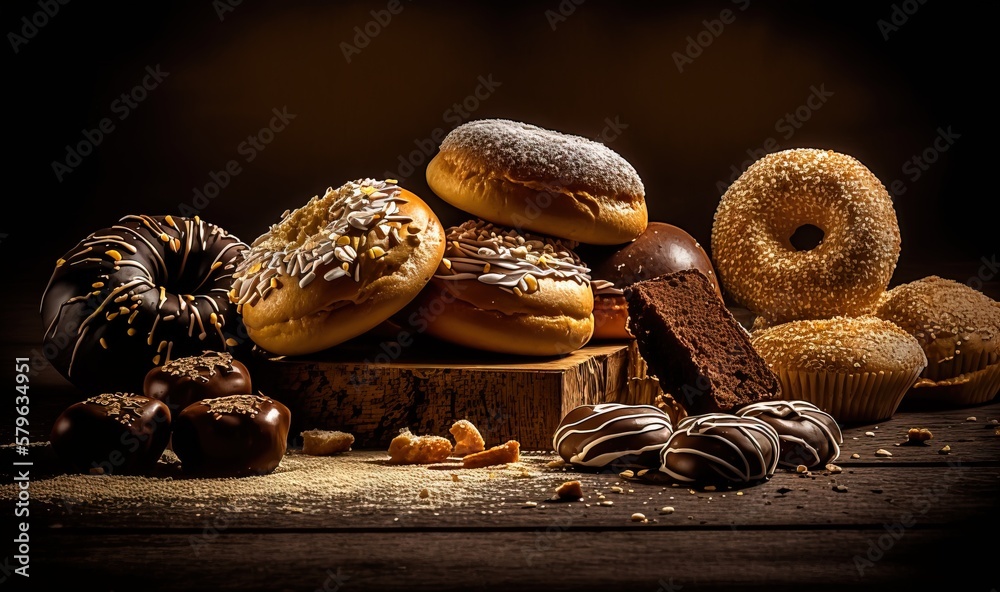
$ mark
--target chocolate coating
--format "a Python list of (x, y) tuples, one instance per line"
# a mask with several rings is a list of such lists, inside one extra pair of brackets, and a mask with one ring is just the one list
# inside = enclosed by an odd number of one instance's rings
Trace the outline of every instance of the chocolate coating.
[(561, 421), (553, 437), (553, 447), (565, 461), (577, 466), (595, 468), (603, 468), (613, 465), (616, 469), (633, 468), (655, 468), (659, 466), (660, 450), (670, 437), (673, 428), (668, 415), (658, 408), (647, 405), (612, 404), (584, 405), (571, 410)]
[(712, 261), (701, 245), (689, 233), (678, 227), (664, 222), (650, 222), (643, 233), (632, 242), (612, 247), (581, 245), (575, 251), (591, 269), (592, 280), (604, 280), (612, 283), (616, 289), (620, 290), (639, 281), (686, 269), (696, 269), (704, 273), (721, 298), (722, 294)]
[(196, 401), (253, 392), (250, 374), (245, 365), (226, 352), (205, 351), (201, 355), (179, 358), (170, 361), (149, 371), (144, 379), (144, 395), (166, 402), (175, 414)]
[(149, 370), (174, 358), (198, 354), (205, 350), (249, 352), (250, 343), (235, 305), (230, 302), (228, 293), (237, 261), (248, 246), (222, 229), (199, 218), (132, 215), (121, 218), (115, 225), (91, 233), (58, 260), (42, 298), (40, 310), (45, 330), (43, 342), (45, 356), (68, 381), (89, 394), (117, 391), (136, 392)]
[(746, 485), (764, 481), (772, 477), (777, 466), (780, 447), (779, 437), (774, 428), (759, 419), (728, 414), (706, 414), (688, 417), (681, 421), (670, 439), (661, 451), (661, 465), (660, 470), (678, 482), (697, 485)]
[(288, 408), (276, 400), (260, 395), (243, 394), (198, 401), (184, 408), (174, 421), (172, 448), (181, 461), (182, 470), (189, 475), (208, 477), (235, 477), (268, 474), (278, 466), (286, 451), (291, 415)]
[(170, 441), (171, 415), (166, 404), (153, 398), (128, 393), (108, 393), (95, 396), (71, 405), (57, 417), (50, 434), (50, 443), (57, 456), (70, 471), (87, 473), (99, 470), (106, 474), (142, 474), (153, 468)]
[(803, 465), (810, 469), (822, 467), (838, 458), (843, 438), (841, 428), (833, 417), (810, 402), (799, 400), (793, 401), (770, 401), (751, 404), (736, 411), (737, 416), (754, 417), (769, 424), (779, 435), (780, 444), (779, 467), (793, 469)]

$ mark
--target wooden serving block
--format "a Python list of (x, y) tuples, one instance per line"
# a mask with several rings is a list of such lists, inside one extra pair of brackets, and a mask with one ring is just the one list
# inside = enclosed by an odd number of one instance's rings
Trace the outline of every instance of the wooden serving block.
[(401, 348), (391, 342), (346, 345), (309, 357), (267, 357), (257, 361), (253, 370), (255, 389), (288, 405), (293, 415), (292, 436), (310, 428), (347, 431), (355, 436), (355, 448), (385, 448), (401, 429), (408, 428), (415, 433), (448, 437), (453, 421), (466, 418), (478, 427), (489, 447), (515, 438), (524, 450), (551, 450), (552, 435), (564, 414), (579, 405), (628, 400), (630, 357), (628, 343), (590, 344), (566, 356), (537, 358), (482, 352), (429, 340)]

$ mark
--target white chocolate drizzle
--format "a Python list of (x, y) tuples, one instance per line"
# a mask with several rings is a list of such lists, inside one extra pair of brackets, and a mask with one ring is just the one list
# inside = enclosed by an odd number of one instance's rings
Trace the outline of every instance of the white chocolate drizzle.
[(474, 279), (485, 284), (494, 285), (507, 292), (521, 295), (538, 291), (538, 278), (548, 278), (571, 281), (586, 285), (591, 283), (590, 270), (572, 250), (575, 243), (552, 238), (528, 234), (523, 235), (512, 229), (506, 229), (482, 220), (470, 220), (458, 226), (450, 228), (447, 233), (448, 245), (446, 255), (439, 269), (443, 268), (450, 272), (435, 274), (436, 279), (453, 281)]
[[(735, 414), (745, 417), (759, 417), (765, 415), (788, 421), (795, 421), (816, 426), (824, 436), (830, 448), (830, 458), (826, 459), (820, 457), (816, 444), (793, 434), (785, 433), (775, 428), (784, 449), (792, 445), (799, 452), (809, 454), (811, 459), (803, 458), (801, 464), (812, 467), (835, 460), (840, 456), (840, 445), (843, 441), (842, 431), (834, 418), (812, 403), (803, 400), (755, 402), (740, 409)], [(779, 460), (779, 465), (784, 464)]]
[[(590, 414), (559, 426), (553, 437), (554, 450), (559, 451), (567, 439), (576, 436), (581, 437), (582, 445), (571, 455), (569, 462), (576, 465), (592, 467), (604, 467), (619, 459), (658, 450), (665, 444), (673, 429), (668, 415), (658, 408), (650, 405), (629, 405), (614, 403), (593, 405)], [(591, 456), (594, 449), (610, 441), (614, 441), (614, 450)], [(652, 432), (660, 432), (660, 438), (644, 438), (643, 434), (653, 436)]]
[[(722, 478), (733, 483), (751, 483), (771, 478), (776, 470), (779, 457), (780, 443), (778, 434), (770, 425), (756, 418), (717, 413), (685, 417), (680, 421), (676, 430), (661, 451), (661, 472), (665, 473), (678, 482), (693, 483), (698, 481), (696, 476), (677, 472), (671, 468), (669, 460), (671, 455), (688, 455), (701, 458)], [(728, 458), (724, 458), (705, 450), (712, 441), (733, 454)], [(689, 438), (689, 446), (681, 446), (675, 441), (683, 437)], [(739, 437), (750, 446), (740, 446), (732, 441)], [(767, 446), (762, 445), (753, 433), (763, 435)], [(753, 451), (753, 459), (747, 456), (748, 448)], [(696, 442), (704, 445), (691, 447)]]
[(385, 249), (375, 246), (358, 252), (364, 245), (360, 239), (372, 231), (381, 239), (391, 237), (390, 244), (400, 244), (399, 227), (412, 221), (410, 217), (400, 214), (398, 204), (408, 202), (400, 196), (401, 190), (394, 179), (378, 180), (368, 178), (346, 183), (337, 189), (330, 187), (322, 198), (315, 196), (302, 208), (315, 208), (320, 200), (331, 201), (327, 209), (329, 222), (314, 235), (295, 247), (276, 250), (268, 247), (274, 234), (284, 229), (282, 224), (292, 224), (301, 208), (283, 213), (280, 221), (254, 241), (237, 268), (230, 296), (231, 301), (241, 306), (266, 298), (272, 290), (280, 287), (279, 275), (295, 278), (303, 289), (318, 278), (329, 282), (344, 277), (360, 282), (360, 259), (364, 254), (373, 259), (385, 256)]

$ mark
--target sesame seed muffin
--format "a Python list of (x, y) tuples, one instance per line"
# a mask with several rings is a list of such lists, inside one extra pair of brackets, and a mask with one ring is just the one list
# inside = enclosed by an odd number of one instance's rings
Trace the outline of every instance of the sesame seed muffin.
[(927, 355), (928, 365), (908, 395), (907, 400), (931, 402), (952, 406), (974, 405), (992, 401), (1000, 390), (1000, 307), (996, 301), (965, 284), (936, 276), (930, 276), (909, 283), (900, 285), (886, 292), (880, 300), (873, 314), (894, 323), (915, 337)]
[(787, 400), (804, 400), (812, 403), (844, 424), (872, 423), (890, 418), (895, 412), (904, 396), (927, 365), (926, 355), (915, 338), (889, 321), (866, 315), (858, 317), (837, 317), (821, 320), (798, 320), (754, 331), (751, 342), (778, 377), (781, 384), (781, 398)]

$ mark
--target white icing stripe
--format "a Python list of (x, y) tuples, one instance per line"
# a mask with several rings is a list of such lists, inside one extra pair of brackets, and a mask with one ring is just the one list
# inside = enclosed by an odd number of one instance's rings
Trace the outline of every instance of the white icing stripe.
[(600, 455), (588, 460), (582, 460), (586, 455), (574, 455), (571, 459), (571, 463), (583, 466), (598, 467), (602, 467), (614, 462), (616, 460), (625, 456), (638, 456), (644, 453), (656, 451), (662, 449), (664, 443), (656, 443), (644, 447), (638, 450), (622, 451), (611, 452)]
[(613, 432), (590, 441), (580, 451), (573, 455), (571, 462), (588, 466), (601, 466), (607, 462), (600, 462), (600, 459), (608, 458), (613, 459), (631, 455), (637, 455), (646, 450), (659, 448), (664, 445), (665, 441), (657, 445), (644, 447), (638, 450), (625, 448), (603, 454), (588, 460), (588, 456), (593, 449), (603, 443), (621, 438), (625, 438), (666, 429), (669, 433), (670, 427), (668, 422), (658, 422), (644, 425), (640, 430)]
[(439, 273), (434, 276), (439, 279), (453, 281), (470, 279), (470, 273), (480, 282), (501, 287), (511, 291), (515, 288), (523, 292), (535, 291), (531, 281), (544, 277), (560, 280), (572, 280), (582, 284), (590, 284), (589, 269), (569, 247), (561, 241), (553, 238), (518, 234), (516, 230), (502, 228), (481, 220), (470, 220), (459, 226), (450, 228), (447, 233), (448, 250), (445, 255), (452, 267), (452, 273)]
[(562, 428), (557, 433), (556, 442), (556, 449), (558, 449), (558, 445), (567, 438), (574, 435), (589, 434), (593, 434), (608, 430), (611, 425), (617, 422), (643, 418), (644, 419), (649, 418), (651, 422), (659, 423), (671, 430), (672, 428), (668, 418), (649, 414), (644, 414), (640, 413), (617, 416), (607, 419), (598, 419), (602, 413), (598, 413), (587, 418), (582, 421), (601, 421), (602, 423), (591, 428), (585, 429), (573, 429), (573, 427), (578, 425), (583, 422), (575, 422)]
[[(838, 458), (840, 454), (840, 445), (843, 441), (842, 433), (835, 419), (829, 414), (823, 411), (813, 403), (802, 400), (779, 400), (754, 403), (737, 410), (737, 415), (757, 417), (762, 414), (788, 420), (797, 419), (813, 424), (823, 432), (827, 441), (833, 449), (832, 459)], [(802, 441), (802, 445), (810, 451), (815, 457), (815, 463), (821, 462), (818, 452), (812, 444)], [(828, 418), (827, 422), (821, 421), (820, 417)], [(783, 440), (792, 438), (781, 436)]]
[[(554, 450), (558, 450), (561, 442), (566, 436), (562, 435), (565, 430), (573, 428), (585, 422), (593, 420), (595, 416), (626, 408), (637, 410), (648, 410), (654, 412), (651, 414), (637, 414), (631, 417), (635, 417), (639, 415), (647, 416), (651, 415), (655, 417), (662, 416), (668, 422), (668, 426), (672, 429), (669, 425), (669, 418), (663, 411), (656, 407), (649, 405), (629, 405), (614, 403), (607, 403), (590, 406), (580, 406), (583, 408), (589, 408), (592, 413), (583, 417), (577, 421), (563, 424), (558, 427), (553, 438), (553, 444)], [(583, 431), (578, 431), (574, 433), (586, 433)]]
[[(777, 469), (780, 447), (780, 440), (778, 434), (771, 426), (756, 418), (722, 414), (706, 414), (698, 416), (691, 416), (682, 420), (661, 453), (661, 471), (676, 479), (686, 482), (692, 482), (694, 478), (676, 473), (667, 465), (670, 454), (691, 454), (710, 461), (712, 469), (719, 472), (718, 467), (725, 467), (733, 472), (729, 479), (736, 477), (745, 482), (755, 481), (767, 478)], [(721, 444), (734, 451), (736, 457), (741, 459), (745, 469), (739, 469), (723, 458), (696, 448), (675, 446), (674, 441), (682, 436), (700, 438)], [(759, 474), (750, 474), (751, 462), (742, 449), (732, 441), (733, 435), (724, 436), (711, 431), (720, 428), (728, 428), (734, 430), (752, 446), (756, 453), (756, 460), (763, 471)], [(767, 452), (751, 432), (756, 432), (764, 436), (772, 448)]]

